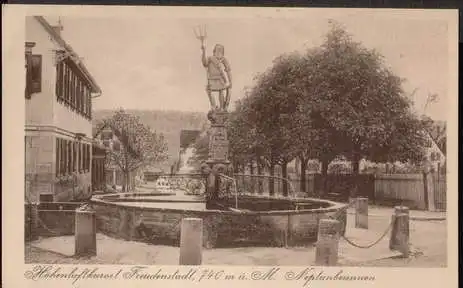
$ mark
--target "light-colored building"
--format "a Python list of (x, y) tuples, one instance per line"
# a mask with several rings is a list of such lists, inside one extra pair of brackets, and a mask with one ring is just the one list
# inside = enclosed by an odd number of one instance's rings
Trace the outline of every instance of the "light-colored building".
[(39, 201), (68, 201), (84, 199), (91, 197), (92, 143), (92, 99), (101, 95), (101, 90), (96, 82), (72, 47), (65, 42), (61, 35), (63, 28), (59, 22), (54, 23), (40, 16), (26, 17), (25, 70), (26, 81), (25, 102), (26, 111), (25, 128), (25, 167), (26, 201), (34, 202)]

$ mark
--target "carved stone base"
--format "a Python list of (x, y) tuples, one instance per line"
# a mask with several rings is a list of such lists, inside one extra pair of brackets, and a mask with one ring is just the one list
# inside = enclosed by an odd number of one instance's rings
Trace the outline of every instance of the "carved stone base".
[(216, 125), (223, 126), (227, 123), (229, 113), (227, 111), (215, 110), (210, 110), (207, 115), (208, 120), (210, 121), (212, 125)]
[(228, 196), (230, 185), (226, 185), (230, 180), (225, 177), (220, 177), (221, 174), (231, 177), (233, 173), (232, 165), (228, 159), (229, 143), (227, 133), (226, 121), (228, 120), (228, 111), (211, 110), (208, 114), (208, 118), (211, 123), (209, 145), (209, 158), (206, 162), (202, 164), (202, 172), (207, 176), (206, 199), (206, 209), (217, 209), (221, 210), (225, 208), (220, 203), (220, 199)]

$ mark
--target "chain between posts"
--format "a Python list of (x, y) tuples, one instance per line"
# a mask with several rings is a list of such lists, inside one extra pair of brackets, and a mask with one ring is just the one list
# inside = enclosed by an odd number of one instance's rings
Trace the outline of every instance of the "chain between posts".
[[(367, 249), (372, 247), (379, 243), (390, 231), (392, 229), (394, 222), (393, 224), (392, 220), (386, 229), (380, 237), (375, 241), (367, 245), (362, 245), (354, 243), (352, 240), (348, 239), (345, 235), (341, 235), (342, 238), (348, 243), (356, 248)], [(331, 219), (338, 220), (339, 220), (340, 214), (345, 211), (349, 208), (355, 205), (355, 201), (347, 205), (343, 208), (338, 211), (333, 215), (328, 217)]]
[[(47, 226), (44, 222), (39, 216), (39, 213), (37, 213), (37, 219), (41, 227), (48, 231), (50, 233), (54, 235), (61, 235), (61, 233), (54, 231)], [(38, 205), (37, 204), (32, 202), (26, 195), (26, 200), (27, 204), (34, 205), (34, 204)]]

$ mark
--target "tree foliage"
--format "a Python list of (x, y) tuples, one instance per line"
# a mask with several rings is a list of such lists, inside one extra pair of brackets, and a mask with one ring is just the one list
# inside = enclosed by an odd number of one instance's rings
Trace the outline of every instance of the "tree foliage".
[(361, 159), (365, 159), (378, 162), (411, 161), (419, 162), (424, 155), (425, 129), (427, 124), (414, 115), (411, 109), (412, 104), (405, 95), (402, 86), (403, 79), (394, 74), (385, 64), (383, 57), (373, 49), (369, 49), (357, 42), (338, 24), (332, 22), (332, 28), (321, 46), (309, 49), (303, 53), (294, 52), (276, 57), (272, 66), (256, 78), (256, 83), (249, 94), (236, 105), (230, 128), (233, 154), (238, 158), (250, 159), (249, 154), (261, 154), (266, 161), (267, 166), (283, 165), (298, 156), (305, 168), (309, 159), (318, 158), (322, 163), (322, 171), (327, 171), (328, 165), (335, 157), (342, 155), (353, 162), (354, 172), (358, 173), (358, 164)]
[(141, 167), (158, 163), (167, 160), (167, 144), (163, 135), (155, 132), (141, 122), (139, 118), (121, 109), (109, 117), (103, 120), (103, 125), (108, 125), (122, 145), (117, 149), (108, 150), (108, 162), (119, 167), (126, 177), (125, 182), (127, 184), (127, 178), (129, 173)]

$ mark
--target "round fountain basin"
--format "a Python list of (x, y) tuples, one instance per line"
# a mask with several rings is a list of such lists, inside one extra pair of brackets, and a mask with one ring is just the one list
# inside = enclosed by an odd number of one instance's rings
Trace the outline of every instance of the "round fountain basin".
[(252, 245), (263, 246), (290, 246), (310, 244), (317, 240), (318, 224), (321, 219), (334, 216), (340, 221), (341, 234), (345, 232), (346, 216), (346, 205), (326, 200), (310, 198), (285, 198), (251, 195), (244, 195), (227, 199), (224, 204), (231, 209), (217, 210), (207, 210), (205, 201), (202, 196), (186, 195), (181, 191), (172, 191), (168, 193), (131, 193), (100, 195), (92, 197), (92, 203), (97, 213), (97, 225), (99, 230), (108, 235), (128, 240), (143, 241), (156, 244), (179, 246), (181, 219), (193, 217), (203, 219), (203, 238), (205, 247), (223, 247)]

